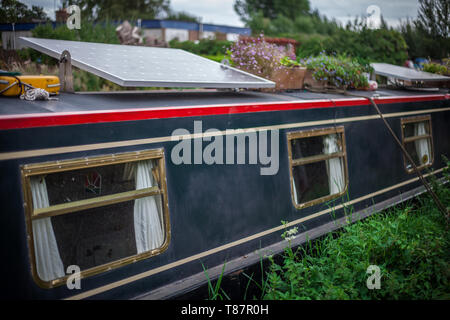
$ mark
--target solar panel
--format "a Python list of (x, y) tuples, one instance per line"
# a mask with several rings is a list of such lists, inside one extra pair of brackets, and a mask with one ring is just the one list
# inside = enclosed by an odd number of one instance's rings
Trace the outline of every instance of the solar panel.
[(275, 87), (275, 83), (265, 79), (213, 61), (179, 49), (107, 44), (35, 38), (20, 37), (20, 41), (27, 46), (55, 58), (59, 59), (64, 50), (70, 51), (72, 65), (125, 87), (178, 87), (201, 88), (270, 88)]
[(411, 81), (441, 81), (450, 80), (450, 77), (448, 77), (436, 74), (420, 71), (414, 69), (383, 63), (372, 63), (371, 65), (374, 69), (375, 74), (388, 77), (395, 78), (402, 80)]

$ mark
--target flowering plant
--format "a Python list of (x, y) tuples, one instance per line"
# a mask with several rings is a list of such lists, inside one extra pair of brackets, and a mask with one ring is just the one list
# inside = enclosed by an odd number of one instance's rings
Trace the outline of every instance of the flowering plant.
[(366, 71), (366, 67), (358, 63), (357, 61), (345, 56), (329, 56), (322, 52), (318, 57), (311, 57), (302, 61), (307, 67), (307, 69), (312, 71), (313, 78), (318, 81), (324, 81), (330, 85), (340, 88), (346, 89), (349, 88), (368, 88), (368, 80), (364, 72)]
[(294, 60), (287, 56), (284, 56), (280, 61), (280, 63), (284, 66), (289, 68), (296, 67), (302, 67), (305, 66), (301, 63), (295, 60)]
[(282, 46), (265, 42), (264, 35), (260, 35), (258, 38), (251, 41), (240, 40), (232, 44), (228, 51), (231, 60), (234, 66), (240, 69), (264, 78), (270, 78), (274, 72), (283, 68), (281, 61), (287, 54), (286, 49)]

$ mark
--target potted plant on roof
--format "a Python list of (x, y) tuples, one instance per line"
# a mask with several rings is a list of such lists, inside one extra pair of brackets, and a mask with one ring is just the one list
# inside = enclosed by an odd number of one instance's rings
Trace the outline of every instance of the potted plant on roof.
[(300, 89), (303, 87), (303, 80), (306, 69), (300, 63), (295, 61), (295, 57), (289, 57), (285, 47), (266, 42), (262, 34), (258, 38), (251, 41), (236, 41), (228, 50), (228, 54), (233, 65), (237, 68), (246, 72), (251, 73), (257, 76), (265, 78), (275, 82), (276, 86), (275, 90)]
[(331, 88), (344, 90), (351, 89), (358, 89), (363, 90), (367, 89), (369, 85), (367, 76), (364, 73), (368, 71), (366, 66), (362, 65), (354, 59), (344, 56), (330, 56), (322, 52), (321, 54), (315, 57), (311, 57), (303, 61), (307, 68), (307, 73), (305, 77), (305, 86), (310, 87), (308, 88), (323, 90), (321, 89)]

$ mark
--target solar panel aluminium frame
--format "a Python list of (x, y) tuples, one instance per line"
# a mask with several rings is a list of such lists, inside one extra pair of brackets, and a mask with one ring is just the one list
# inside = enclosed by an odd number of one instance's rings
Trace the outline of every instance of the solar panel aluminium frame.
[[(193, 56), (197, 60), (202, 59), (205, 64), (220, 66), (221, 70), (229, 70), (234, 72), (238, 75), (252, 79), (255, 81), (190, 81), (174, 79), (169, 81), (165, 80), (152, 79), (144, 80), (135, 80), (125, 79), (107, 71), (98, 69), (94, 66), (79, 60), (71, 54), (71, 62), (73, 66), (91, 73), (124, 87), (168, 87), (191, 88), (227, 88), (231, 89), (238, 88), (275, 88), (275, 83), (271, 81), (229, 66), (225, 65), (180, 49), (173, 49), (163, 48), (167, 50), (177, 50), (188, 56)], [(53, 39), (48, 39), (21, 37), (19, 39), (22, 44), (59, 60), (63, 50), (59, 51), (46, 47), (40, 44), (35, 40), (55, 40)], [(120, 46), (121, 45), (101, 44), (100, 45)], [(76, 41), (69, 41), (75, 43), (84, 43)], [(90, 44), (97, 44), (90, 42), (86, 42)], [(134, 46), (125, 46), (129, 48)], [(147, 48), (139, 46), (138, 48)], [(154, 49), (161, 49), (159, 48), (151, 48)]]
[[(411, 69), (404, 67), (382, 63), (372, 63), (371, 65), (374, 69), (375, 74), (387, 77), (394, 78), (407, 81), (449, 81), (450, 77), (443, 76), (426, 72), (420, 71), (414, 70), (416, 69)], [(396, 73), (395, 71), (391, 72), (384, 70), (381, 71), (376, 69), (377, 66), (382, 67), (389, 68), (389, 67), (397, 69), (399, 68), (406, 69), (404, 74)], [(417, 77), (411, 76), (416, 73)], [(406, 74), (407, 73), (410, 73), (410, 75)]]

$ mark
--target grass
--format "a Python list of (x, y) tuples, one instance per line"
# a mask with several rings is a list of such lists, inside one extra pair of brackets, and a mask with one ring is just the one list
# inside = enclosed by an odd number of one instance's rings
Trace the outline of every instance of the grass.
[[(295, 249), (291, 247), (291, 242), (297, 230), (293, 229), (285, 231), (282, 236), (289, 244), (281, 255), (270, 257), (268, 267), (263, 271), (263, 258), (261, 257), (261, 280), (256, 280), (253, 274), (249, 275), (242, 273), (248, 280), (243, 298), (247, 299), (250, 284), (259, 290), (259, 294), (253, 294), (253, 299), (290, 300), (338, 300), (347, 299), (362, 300), (383, 299), (387, 300), (442, 299), (450, 299), (450, 235), (448, 231), (448, 213), (445, 217), (437, 208), (429, 194), (423, 194), (417, 198), (344, 227), (340, 230), (326, 235), (319, 240), (311, 241)], [(450, 208), (450, 177), (449, 170), (450, 162), (446, 158), (447, 168), (444, 172), (445, 184), (439, 184), (434, 177), (431, 182), (435, 192), (446, 207)], [(380, 268), (380, 289), (369, 289), (367, 285), (369, 276), (368, 269), (372, 264)], [(352, 215), (352, 208), (346, 208), (346, 214)], [(219, 290), (217, 286), (211, 292), (216, 295)], [(223, 283), (223, 273), (219, 281)]]

